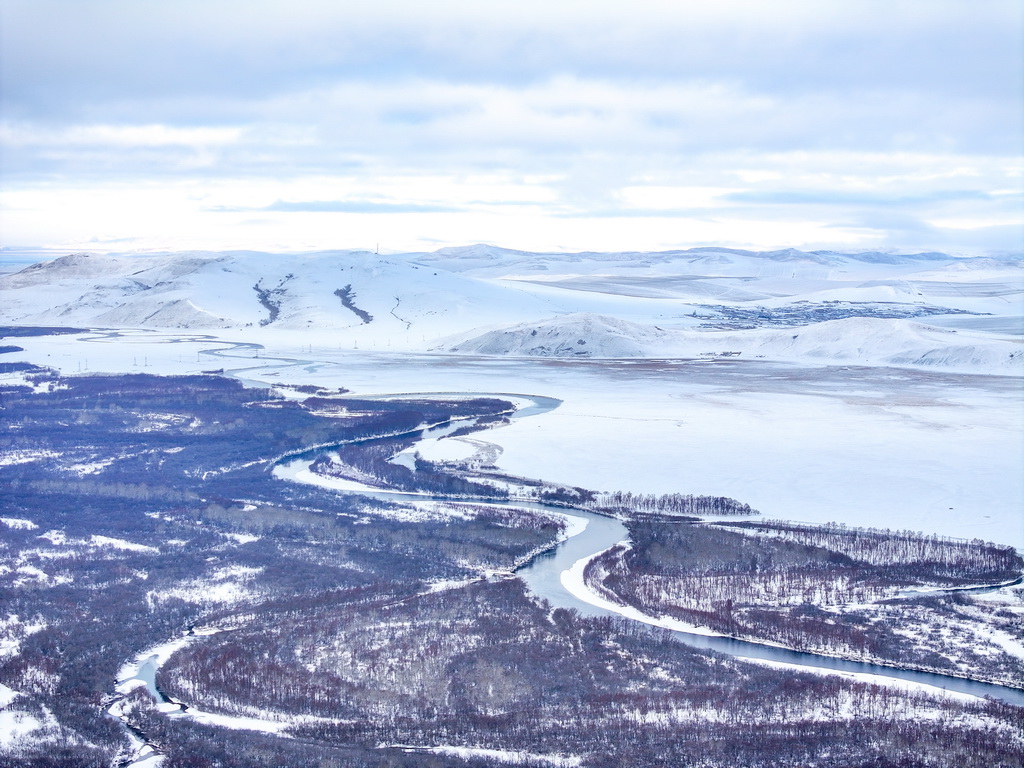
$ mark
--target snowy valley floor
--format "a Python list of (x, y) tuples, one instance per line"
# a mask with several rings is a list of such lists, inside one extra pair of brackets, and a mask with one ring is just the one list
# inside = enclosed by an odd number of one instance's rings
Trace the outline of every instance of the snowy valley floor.
[[(11, 663), (0, 696), (8, 700), (9, 754), (57, 741), (61, 728), (78, 728), (99, 752), (119, 743), (123, 760), (177, 768), (220, 744), (226, 765), (264, 765), (276, 753), (283, 764), (368, 765), (467, 766), (507, 764), (657, 765), (674, 748), (672, 764), (736, 765), (743, 749), (765, 767), (781, 753), (763, 741), (771, 733), (788, 756), (778, 764), (844, 766), (875, 757), (932, 750), (929, 767), (951, 764), (936, 745), (944, 738), (985, 768), (1019, 758), (1019, 706), (854, 683), (853, 678), (792, 673), (704, 654), (624, 622), (592, 621), (535, 601), (511, 571), (566, 532), (520, 512), (455, 514), (449, 509), (387, 511), (383, 504), (276, 481), (267, 470), (277, 457), (305, 455), (306, 447), (365, 442), (349, 423), (394, 404), (310, 398), (302, 407), (215, 377), (195, 379), (181, 402), (173, 379), (39, 380), (37, 396), (12, 389), (7, 412), (25, 437), (0, 462), (26, 496), (9, 495), (7, 576), (16, 597), (1, 650)], [(1020, 379), (891, 368), (832, 367), (731, 360), (534, 360), (339, 349), (325, 338), (254, 332), (215, 338), (140, 330), (12, 338), (25, 349), (5, 352), (6, 383), (18, 383), (17, 361), (47, 364), (66, 374), (222, 372), (300, 400), (296, 384), (348, 390), (355, 397), (439, 393), (447, 396), (415, 405), (406, 422), (378, 421), (386, 440), (446, 419), (445, 413), (506, 414), (508, 405), (481, 396), (502, 395), (533, 415), (471, 434), (382, 445), (381, 462), (402, 449), (406, 466), (418, 450), (425, 459), (475, 459), (511, 474), (611, 491), (722, 495), (748, 502), (767, 518), (916, 530), (1022, 546), (1020, 468), (1024, 454)], [(140, 661), (193, 626), (199, 636), (160, 670), (163, 690), (194, 714), (167, 718), (140, 687), (113, 693), (116, 669), (132, 658)], [(93, 442), (129, 451), (121, 465), (92, 450)], [(517, 394), (559, 399), (558, 408), (533, 408)], [(1018, 611), (1016, 597), (993, 611)], [(108, 625), (131, 629), (111, 640)], [(104, 714), (121, 715), (127, 731)]]
[(117, 337), (89, 334), (18, 339), (25, 352), (5, 355), (5, 361), (28, 360), (72, 373), (79, 371), (181, 373), (220, 368), (252, 381), (345, 387), (357, 395), (423, 392), (529, 393), (562, 399), (556, 410), (475, 437), (501, 446), (497, 465), (508, 473), (608, 491), (726, 495), (750, 504), (767, 518), (913, 530), (1024, 546), (1024, 382), (1018, 377), (961, 374), (917, 369), (795, 365), (757, 361), (597, 360), (571, 361), (495, 358), (338, 349), (288, 334), (225, 334), (225, 342), (265, 343), (265, 348), (231, 349), (229, 344), (165, 332), (129, 332)]

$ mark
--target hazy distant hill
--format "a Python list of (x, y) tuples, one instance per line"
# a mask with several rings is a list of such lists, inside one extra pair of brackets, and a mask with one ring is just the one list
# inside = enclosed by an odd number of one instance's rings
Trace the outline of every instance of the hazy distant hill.
[(187, 252), (138, 255), (71, 254), (0, 277), (0, 321), (7, 323), (169, 329), (219, 329), (303, 332), (318, 342), (492, 355), (543, 356), (569, 358), (734, 356), (1000, 370), (1020, 368), (1019, 339), (923, 326), (930, 316), (954, 311), (1019, 317), (1024, 293), (1024, 259), (1017, 257), (966, 259), (939, 253), (904, 254), (782, 251), (756, 252), (714, 247), (650, 253), (531, 253), (482, 244), (436, 251), (382, 256), (364, 251), (335, 251), (299, 254)]

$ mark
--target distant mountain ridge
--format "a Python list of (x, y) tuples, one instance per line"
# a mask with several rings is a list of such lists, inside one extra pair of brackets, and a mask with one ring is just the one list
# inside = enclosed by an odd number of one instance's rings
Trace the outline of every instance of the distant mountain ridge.
[(898, 254), (875, 251), (855, 252), (842, 252), (827, 250), (801, 251), (793, 248), (764, 251), (758, 251), (721, 247), (704, 246), (686, 249), (648, 252), (635, 251), (617, 252), (533, 252), (510, 249), (484, 244), (442, 248), (421, 258), (423, 263), (468, 263), (476, 261), (482, 266), (500, 263), (507, 264), (523, 261), (551, 260), (557, 262), (602, 261), (634, 260), (653, 263), (697, 260), (711, 255), (734, 256), (780, 262), (804, 262), (825, 265), (837, 265), (852, 261), (870, 264), (905, 264), (909, 263), (955, 261), (967, 259), (938, 252), (926, 252)]
[[(727, 352), (768, 359), (856, 360), (868, 364), (938, 365), (1003, 370), (1020, 366), (1014, 342), (983, 335), (953, 337), (945, 330), (922, 331), (897, 319), (946, 313), (1024, 315), (1024, 257), (965, 258), (942, 254), (779, 250), (757, 251), (711, 247), (655, 252), (537, 253), (481, 244), (389, 256), (358, 250), (276, 254), (251, 251), (158, 253), (141, 255), (73, 253), (0, 277), (0, 323), (272, 333), (303, 331), (312, 341), (346, 347), (444, 351), (470, 354), (591, 358), (716, 355)], [(801, 343), (788, 343), (786, 333), (767, 326), (781, 314), (793, 325), (840, 335), (814, 346), (811, 333), (788, 334)], [(733, 331), (729, 338), (716, 339), (707, 326)], [(874, 340), (866, 347), (858, 344), (862, 336)]]

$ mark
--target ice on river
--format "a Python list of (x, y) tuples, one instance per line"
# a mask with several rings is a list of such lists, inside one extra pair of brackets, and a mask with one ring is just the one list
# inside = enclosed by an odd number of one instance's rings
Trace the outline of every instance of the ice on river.
[[(89, 370), (190, 374), (216, 365), (252, 381), (346, 387), (357, 396), (407, 392), (519, 392), (550, 396), (564, 401), (558, 408), (486, 433), (485, 439), (502, 447), (498, 465), (509, 473), (603, 490), (726, 495), (750, 504), (769, 518), (895, 528), (994, 541), (1024, 548), (1024, 412), (1020, 377), (965, 375), (888, 367), (801, 366), (750, 361), (595, 361), (519, 360), (319, 348), (305, 353), (279, 334), (260, 351), (210, 339), (138, 332), (125, 337), (67, 336), (18, 339), (25, 351), (17, 356), (74, 373), (87, 357)], [(229, 356), (212, 357), (202, 350), (226, 350)]]

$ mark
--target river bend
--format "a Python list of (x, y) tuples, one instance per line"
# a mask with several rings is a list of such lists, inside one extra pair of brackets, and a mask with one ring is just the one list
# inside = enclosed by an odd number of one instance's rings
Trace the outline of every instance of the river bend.
[[(584, 589), (569, 589), (566, 584), (573, 567), (615, 545), (628, 539), (628, 532), (624, 524), (617, 519), (588, 511), (528, 501), (499, 502), (473, 499), (474, 504), (486, 503), (495, 505), (530, 508), (572, 519), (570, 535), (553, 548), (537, 555), (515, 572), (534, 594), (546, 600), (554, 607), (568, 608), (590, 617), (619, 616), (654, 624), (655, 620), (648, 617), (638, 619), (636, 611), (623, 606), (608, 606), (608, 602)], [(1024, 706), (1024, 690), (950, 675), (906, 669), (875, 663), (850, 660), (717, 635), (668, 629), (675, 638), (693, 647), (727, 654), (742, 659), (789, 666), (811, 672), (835, 672), (877, 678), (874, 682), (899, 681), (946, 691), (996, 699), (1018, 706)], [(533, 402), (530, 406), (517, 411), (512, 418), (523, 418), (554, 410), (561, 402), (552, 398), (521, 394), (473, 392), (469, 393), (414, 393), (418, 397), (455, 394)], [(311, 465), (314, 457), (309, 453), (278, 466), (277, 476), (300, 482), (309, 482), (310, 473), (301, 471)], [(428, 494), (378, 493), (381, 497), (396, 501), (461, 501), (456, 498)], [(423, 433), (424, 438), (436, 437), (443, 433), (442, 429), (435, 432), (429, 430)], [(371, 488), (364, 495), (377, 496)]]

